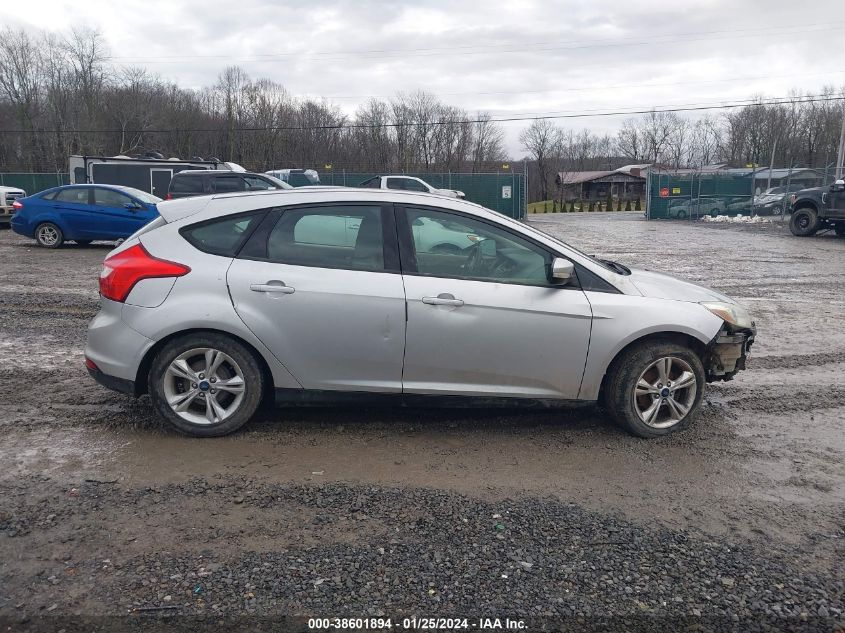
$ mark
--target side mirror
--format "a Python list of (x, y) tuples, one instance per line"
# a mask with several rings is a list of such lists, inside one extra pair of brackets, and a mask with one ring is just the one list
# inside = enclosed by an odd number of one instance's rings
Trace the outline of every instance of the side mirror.
[(128, 202), (124, 204), (124, 208), (130, 211), (134, 212), (140, 209), (141, 207), (137, 204), (132, 202)]
[(573, 278), (575, 269), (573, 263), (563, 258), (557, 257), (553, 259), (551, 269), (551, 276), (553, 281), (563, 284), (569, 283)]

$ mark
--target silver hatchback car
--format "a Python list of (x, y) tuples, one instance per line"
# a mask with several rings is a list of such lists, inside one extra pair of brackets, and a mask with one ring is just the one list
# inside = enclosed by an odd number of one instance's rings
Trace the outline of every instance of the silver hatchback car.
[(219, 436), (236, 430), (251, 418), (265, 397), (279, 403), (361, 403), (377, 399), (417, 405), (472, 402), (488, 406), (599, 401), (618, 423), (640, 437), (656, 437), (681, 429), (690, 422), (709, 381), (729, 379), (744, 367), (756, 328), (745, 308), (720, 293), (662, 274), (630, 269), (618, 263), (596, 259), (530, 226), (463, 200), (419, 193), (328, 187), (190, 198), (160, 204), (160, 216), (107, 255), (100, 277), (101, 310), (90, 324), (85, 362), (90, 373), (102, 385), (137, 396), (148, 393), (157, 412), (180, 431), (197, 436)]

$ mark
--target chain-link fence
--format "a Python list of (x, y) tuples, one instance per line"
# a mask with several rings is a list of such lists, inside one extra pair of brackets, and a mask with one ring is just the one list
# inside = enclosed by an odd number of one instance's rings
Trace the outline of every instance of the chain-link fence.
[(835, 178), (835, 171), (832, 166), (818, 168), (755, 168), (725, 169), (716, 171), (694, 170), (667, 171), (651, 169), (648, 176), (646, 216), (650, 219), (666, 219), (693, 220), (705, 217), (732, 216), (788, 218), (791, 194), (803, 189), (831, 184)]

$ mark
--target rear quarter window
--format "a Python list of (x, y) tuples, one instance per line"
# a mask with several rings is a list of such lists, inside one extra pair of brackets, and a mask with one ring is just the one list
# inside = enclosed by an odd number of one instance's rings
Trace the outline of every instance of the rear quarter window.
[(174, 193), (203, 193), (203, 183), (202, 176), (197, 175), (185, 176), (178, 176), (173, 178), (170, 184), (170, 191)]
[(250, 236), (265, 215), (266, 211), (261, 211), (218, 218), (183, 228), (179, 232), (188, 242), (199, 250), (211, 254), (229, 257), (234, 257), (242, 245)]

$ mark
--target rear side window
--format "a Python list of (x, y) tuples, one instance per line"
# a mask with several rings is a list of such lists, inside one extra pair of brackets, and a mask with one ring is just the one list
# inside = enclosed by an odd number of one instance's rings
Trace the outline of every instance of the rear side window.
[(195, 247), (204, 252), (217, 255), (232, 257), (237, 253), (244, 241), (248, 238), (264, 216), (265, 211), (233, 216), (228, 216), (184, 228), (180, 232), (185, 239)]
[(245, 188), (245, 184), (243, 180), (240, 176), (225, 176), (212, 179), (213, 187), (215, 192), (219, 193), (243, 191)]
[(341, 206), (330, 205), (322, 207), (312, 207), (304, 209), (293, 209), (285, 211), (270, 233), (267, 245), (267, 256), (270, 261), (285, 264), (354, 270), (381, 271), (385, 270), (384, 249), (384, 235), (381, 208), (377, 206)]
[(178, 176), (173, 178), (170, 185), (170, 191), (174, 193), (203, 193), (203, 184), (202, 177), (198, 175), (195, 176)]
[(89, 204), (89, 187), (74, 187), (62, 190), (56, 194), (55, 200), (63, 202), (81, 204)]

